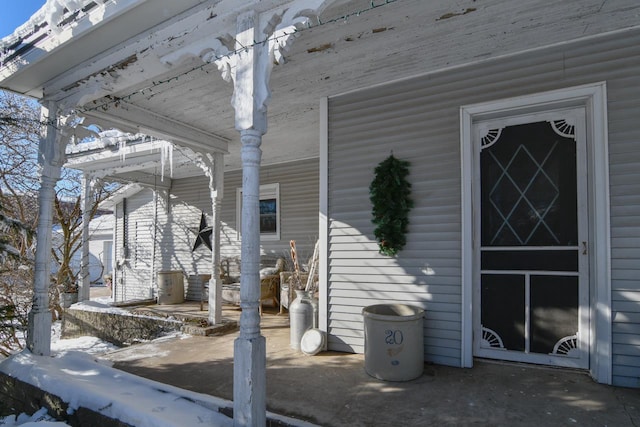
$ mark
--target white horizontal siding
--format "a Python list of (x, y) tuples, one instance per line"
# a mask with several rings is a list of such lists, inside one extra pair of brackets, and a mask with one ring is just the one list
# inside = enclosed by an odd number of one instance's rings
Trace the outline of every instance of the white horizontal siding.
[(208, 281), (210, 277), (210, 273), (205, 275), (189, 275), (185, 283), (186, 288), (185, 291), (185, 299), (193, 301), (208, 301)]
[[(289, 263), (290, 241), (295, 239), (300, 261), (305, 262), (312, 256), (315, 243), (318, 237), (319, 183), (319, 162), (317, 158), (303, 161), (280, 164), (261, 168), (260, 184), (271, 184), (280, 183), (280, 204), (281, 226), (280, 241), (261, 240), (261, 255), (264, 260), (274, 260), (282, 256)], [(242, 171), (232, 171), (225, 173), (225, 195), (222, 206), (222, 219), (225, 225), (221, 236), (222, 256), (232, 258), (240, 256), (240, 244), (239, 235), (236, 225), (236, 190), (242, 186)]]
[[(329, 169), (329, 289), (328, 300), (330, 308), (328, 327), (330, 348), (363, 352), (363, 326), (361, 310), (368, 305), (390, 302), (406, 303), (423, 307), (430, 314), (424, 324), (426, 360), (452, 365), (460, 365), (460, 314), (451, 319), (451, 313), (460, 312), (460, 220), (459, 195), (450, 189), (460, 186), (458, 147), (448, 142), (455, 139), (457, 118), (427, 107), (430, 89), (417, 85), (398, 84), (331, 99), (329, 105), (330, 118)], [(410, 161), (410, 179), (415, 206), (411, 212), (407, 245), (396, 259), (381, 256), (374, 238), (368, 189), (376, 165), (392, 152), (396, 157)]]
[(116, 283), (115, 296), (117, 301), (122, 301), (146, 299), (153, 297), (153, 285), (151, 272), (152, 264), (151, 258), (153, 247), (152, 235), (154, 206), (152, 190), (147, 189), (137, 193), (117, 205), (116, 212), (116, 261), (121, 267), (116, 270)]
[(124, 272), (118, 267), (122, 261), (121, 252), (122, 248), (124, 245), (124, 240), (125, 218), (122, 203), (116, 205), (114, 212), (115, 217), (114, 226), (114, 252), (113, 267), (114, 301), (122, 301), (121, 291), (125, 278)]
[[(211, 252), (203, 244), (193, 251), (202, 212), (205, 216), (208, 224), (212, 225), (211, 215), (212, 207), (207, 177), (201, 176), (173, 181), (169, 197), (160, 193), (156, 203), (151, 189), (143, 190), (126, 201), (127, 219), (127, 237), (131, 255), (121, 275), (123, 282), (120, 293), (121, 299), (149, 298), (153, 288), (157, 286), (156, 279), (151, 273), (152, 264), (156, 272), (178, 270), (184, 272), (186, 277), (211, 274)], [(280, 183), (281, 240), (275, 241), (261, 241), (261, 252), (264, 262), (273, 262), (280, 257), (289, 258), (289, 240), (296, 240), (300, 262), (305, 262), (312, 254), (318, 234), (319, 176), (317, 159), (313, 159), (261, 168), (261, 180), (263, 184)], [(241, 187), (241, 170), (225, 173), (225, 191), (222, 202), (222, 213), (221, 252), (222, 258), (240, 259), (240, 241), (236, 223), (236, 188)], [(186, 298), (193, 300), (204, 298), (201, 288), (193, 278), (187, 281)], [(150, 260), (154, 248), (153, 235), (155, 235), (155, 261)], [(136, 224), (139, 235), (143, 229), (148, 232), (136, 239)], [(157, 215), (157, 229), (153, 229), (153, 215)], [(121, 218), (115, 227), (123, 227)], [(144, 258), (135, 258), (136, 254), (144, 254)]]
[[(261, 168), (261, 184), (280, 183), (281, 238), (277, 241), (265, 240), (261, 241), (261, 255), (264, 262), (269, 263), (280, 257), (289, 258), (289, 240), (296, 240), (301, 260), (305, 260), (311, 255), (318, 231), (318, 159), (266, 167)], [(207, 179), (203, 177), (174, 181), (171, 194), (170, 236), (166, 236), (165, 240), (172, 248), (161, 262), (165, 269), (182, 269), (188, 275), (211, 274), (211, 252), (202, 245), (196, 251), (192, 251), (196, 235), (193, 230), (198, 228), (201, 213), (204, 212), (209, 225), (211, 225), (211, 203)], [(224, 192), (221, 213), (222, 228), (221, 237), (221, 257), (240, 260), (240, 236), (236, 226), (236, 189), (241, 187), (241, 171), (233, 171), (225, 174)], [(189, 299), (200, 299), (200, 294), (196, 288), (187, 292)]]
[(625, 58), (618, 60), (613, 59), (601, 66), (609, 66), (616, 78), (608, 80), (610, 161), (611, 229), (612, 300), (613, 384), (640, 388), (640, 129), (637, 121), (640, 116), (640, 67), (638, 41), (636, 40), (634, 49), (621, 50), (617, 47), (614, 51)]
[[(460, 197), (459, 108), (465, 105), (602, 81), (607, 82), (610, 166), (613, 346), (613, 383), (621, 385), (637, 384), (640, 361), (636, 346), (640, 344), (640, 157), (640, 127), (636, 124), (640, 113), (640, 33), (637, 29), (621, 33), (503, 58), (399, 81), (330, 98), (329, 106), (328, 192), (329, 242), (329, 344), (331, 348), (363, 351), (361, 309), (368, 304), (392, 301), (403, 301), (420, 305), (429, 313), (456, 315), (449, 327), (460, 321), (460, 264)], [(416, 207), (411, 211), (407, 247), (394, 259), (379, 256), (374, 238), (368, 189), (375, 166), (392, 152), (397, 157), (411, 162), (409, 176)], [(434, 318), (425, 321), (425, 359), (460, 365), (461, 329), (453, 334)], [(422, 60), (426, 63), (439, 49), (424, 53)], [(398, 77), (421, 73), (416, 66)]]

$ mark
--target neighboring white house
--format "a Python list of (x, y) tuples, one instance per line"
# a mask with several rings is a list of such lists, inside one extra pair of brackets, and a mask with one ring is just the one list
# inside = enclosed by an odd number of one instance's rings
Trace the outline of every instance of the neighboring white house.
[[(104, 284), (104, 275), (112, 273), (113, 267), (113, 227), (114, 219), (112, 214), (103, 214), (96, 217), (90, 222), (89, 229), (89, 238), (88, 242), (89, 250), (89, 278), (91, 284)], [(71, 264), (71, 268), (79, 274), (81, 265), (81, 250), (79, 249), (74, 255)], [(54, 250), (60, 244), (62, 236), (58, 227), (54, 227), (53, 232), (53, 246)], [(58, 263), (52, 262), (51, 270), (53, 274), (57, 271)]]
[[(172, 141), (176, 147), (173, 169), (161, 143), (135, 146), (119, 161), (114, 147), (105, 166), (95, 162), (91, 168), (139, 185), (141, 189), (115, 203), (115, 253), (124, 259), (120, 286), (151, 290), (153, 263), (164, 269), (184, 268), (191, 274), (207, 274), (213, 261), (209, 252), (193, 245), (202, 214), (220, 231), (219, 255), (240, 254), (240, 241), (249, 257), (248, 281), (258, 276), (256, 254), (279, 255), (293, 238), (310, 245), (320, 238), (320, 323), (330, 350), (362, 353), (364, 346), (362, 307), (383, 302), (410, 303), (424, 308), (424, 357), (429, 362), (471, 368), (476, 357), (584, 369), (599, 382), (640, 388), (640, 14), (638, 0), (603, 1), (427, 1), (268, 0), (90, 2), (51, 26), (27, 26), (1, 44), (0, 86), (41, 99), (63, 112), (71, 110), (93, 122)], [(380, 255), (373, 231), (369, 188), (376, 166), (391, 154), (410, 163), (413, 206), (405, 248), (395, 258)], [(259, 237), (259, 211), (247, 209), (249, 238), (240, 239), (240, 186), (248, 188), (242, 199), (258, 207), (262, 193), (279, 204), (279, 224)], [(254, 300), (246, 306), (250, 325), (259, 325)], [(257, 298), (255, 282), (249, 282), (249, 296)], [(148, 153), (135, 160), (137, 148)]]
[(89, 248), (90, 260), (89, 264), (90, 280), (91, 284), (104, 284), (104, 276), (113, 272), (113, 216), (108, 214), (103, 214), (91, 221), (89, 235)]

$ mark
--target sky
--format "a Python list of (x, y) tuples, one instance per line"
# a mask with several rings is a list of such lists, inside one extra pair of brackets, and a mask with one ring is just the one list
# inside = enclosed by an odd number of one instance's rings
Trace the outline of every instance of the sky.
[(0, 0), (0, 38), (4, 38), (8, 35), (12, 34), (15, 29), (24, 23), (28, 21), (31, 16), (46, 3), (46, 0)]

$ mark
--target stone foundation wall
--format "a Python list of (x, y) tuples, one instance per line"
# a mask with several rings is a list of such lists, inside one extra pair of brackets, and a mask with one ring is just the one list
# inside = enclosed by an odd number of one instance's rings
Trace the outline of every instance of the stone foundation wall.
[(105, 416), (90, 409), (81, 407), (67, 414), (68, 403), (63, 401), (60, 397), (42, 390), (32, 385), (0, 372), (0, 416), (25, 413), (31, 415), (43, 407), (47, 409), (49, 415), (58, 420), (64, 421), (72, 427), (100, 426), (109, 427), (133, 427), (128, 424)]
[(62, 338), (74, 338), (84, 336), (94, 336), (118, 346), (126, 346), (137, 342), (155, 339), (167, 333), (181, 330), (182, 322), (178, 321), (153, 317), (117, 314), (112, 313), (78, 310), (72, 308), (64, 310), (62, 318)]

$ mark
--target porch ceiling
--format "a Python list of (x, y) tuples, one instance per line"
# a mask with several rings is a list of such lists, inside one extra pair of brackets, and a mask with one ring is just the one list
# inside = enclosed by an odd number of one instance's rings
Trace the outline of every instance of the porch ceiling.
[[(116, 3), (136, 10), (136, 16), (156, 11), (136, 27), (131, 25), (124, 13), (93, 27), (70, 29), (62, 44), (45, 49), (55, 38), (34, 39), (33, 46), (14, 61), (0, 65), (0, 87), (53, 99), (67, 105), (76, 106), (94, 122), (128, 131), (147, 133), (201, 151), (228, 150), (225, 160), (226, 170), (241, 169), (239, 133), (235, 130), (233, 109), (231, 105), (232, 85), (224, 80), (214, 64), (206, 64), (198, 57), (181, 57), (177, 52), (189, 46), (201, 46), (200, 55), (213, 45), (232, 41), (238, 14), (253, 7), (263, 12), (293, 4), (292, 0), (191, 0), (183, 3), (170, 0), (124, 0)], [(536, 47), (540, 27), (527, 23), (533, 18), (519, 15), (518, 2), (500, 2), (498, 10), (493, 4), (481, 5), (471, 1), (453, 6), (447, 1), (397, 0), (392, 2), (363, 0), (334, 0), (321, 14), (315, 25), (299, 33), (287, 55), (288, 63), (274, 67), (270, 80), (272, 95), (268, 108), (268, 131), (263, 140), (263, 165), (319, 156), (319, 106), (321, 98), (453, 66)], [(597, 20), (595, 1), (574, 12), (582, 19), (576, 24), (591, 28), (589, 19)], [(562, 32), (548, 32), (544, 43), (565, 42)], [(166, 6), (173, 5), (166, 18), (161, 17), (159, 1)], [(619, 19), (635, 26), (632, 18), (619, 13)], [(509, 22), (499, 27), (494, 24), (500, 16)], [(78, 47), (78, 59), (68, 54)], [(534, 12), (536, 19), (545, 20)]]
[[(207, 1), (192, 8), (193, 14), (183, 13), (182, 20), (175, 18), (167, 22), (167, 29), (160, 26), (143, 31), (123, 42), (114, 37), (112, 46), (96, 44), (98, 53), (92, 57), (69, 63), (68, 70), (55, 70), (55, 77), (43, 72), (50, 62), (35, 62), (14, 85), (12, 77), (0, 82), (13, 84), (9, 89), (35, 94), (39, 84), (47, 97), (78, 106), (91, 122), (128, 131), (147, 133), (202, 151), (228, 143), (229, 154), (225, 158), (225, 170), (241, 168), (239, 135), (234, 126), (234, 111), (230, 102), (233, 89), (231, 84), (223, 80), (215, 64), (206, 64), (199, 58), (192, 57), (175, 64), (161, 64), (161, 58), (186, 44), (202, 42), (198, 37), (225, 37), (235, 26), (237, 11), (233, 17), (228, 13), (231, 3), (223, 1)], [(425, 22), (435, 22), (437, 12), (420, 0), (405, 0), (371, 9), (371, 1), (342, 1), (323, 11), (321, 21), (326, 24), (301, 31), (287, 55), (287, 64), (275, 66), (270, 79), (272, 96), (268, 109), (268, 131), (263, 140), (263, 164), (275, 164), (288, 161), (319, 156), (319, 106), (321, 98), (386, 81), (397, 76), (396, 72), (422, 60), (418, 52), (425, 50), (423, 37), (416, 37)], [(109, 25), (117, 32), (121, 25), (115, 17), (113, 23), (103, 23), (99, 33), (104, 33)], [(69, 39), (64, 49), (72, 49), (79, 42)], [(348, 19), (331, 22), (331, 18), (352, 14)], [(271, 6), (287, 2), (273, 0), (267, 3)], [(236, 10), (251, 2), (245, 1)], [(149, 2), (141, 2), (140, 9)], [(24, 79), (32, 79), (27, 86)]]
[[(294, 42), (284, 65), (274, 67), (270, 81), (272, 97), (268, 107), (268, 131), (263, 140), (263, 165), (319, 157), (319, 106), (321, 98), (387, 81), (394, 73), (380, 73), (376, 70), (414, 62), (422, 57), (414, 52), (423, 49), (421, 38), (407, 37), (419, 30), (422, 21), (408, 19), (408, 9), (425, 14), (425, 19), (434, 13), (418, 1), (404, 1), (403, 8), (391, 4), (344, 20), (303, 31)], [(206, 144), (206, 134), (213, 140), (227, 140), (229, 154), (225, 156), (225, 170), (241, 169), (239, 133), (235, 130), (234, 113), (231, 103), (233, 88), (231, 84), (223, 80), (215, 64), (206, 64), (199, 58), (190, 58), (165, 71), (135, 82), (87, 104), (87, 115), (98, 123), (113, 124), (122, 129), (152, 134), (153, 124), (134, 126), (139, 113), (155, 115), (161, 120), (195, 130), (205, 136), (199, 142), (187, 138), (181, 141), (155, 128), (155, 135), (201, 151)], [(369, 8), (371, 1), (354, 1), (329, 8), (323, 14), (326, 20)], [(170, 53), (164, 44), (153, 49), (158, 56)], [(132, 63), (129, 68), (132, 73), (138, 72), (143, 65)], [(397, 45), (397, 38), (410, 40), (401, 46)], [(149, 62), (148, 56), (138, 62)], [(124, 68), (119, 73), (124, 74), (130, 71)]]

